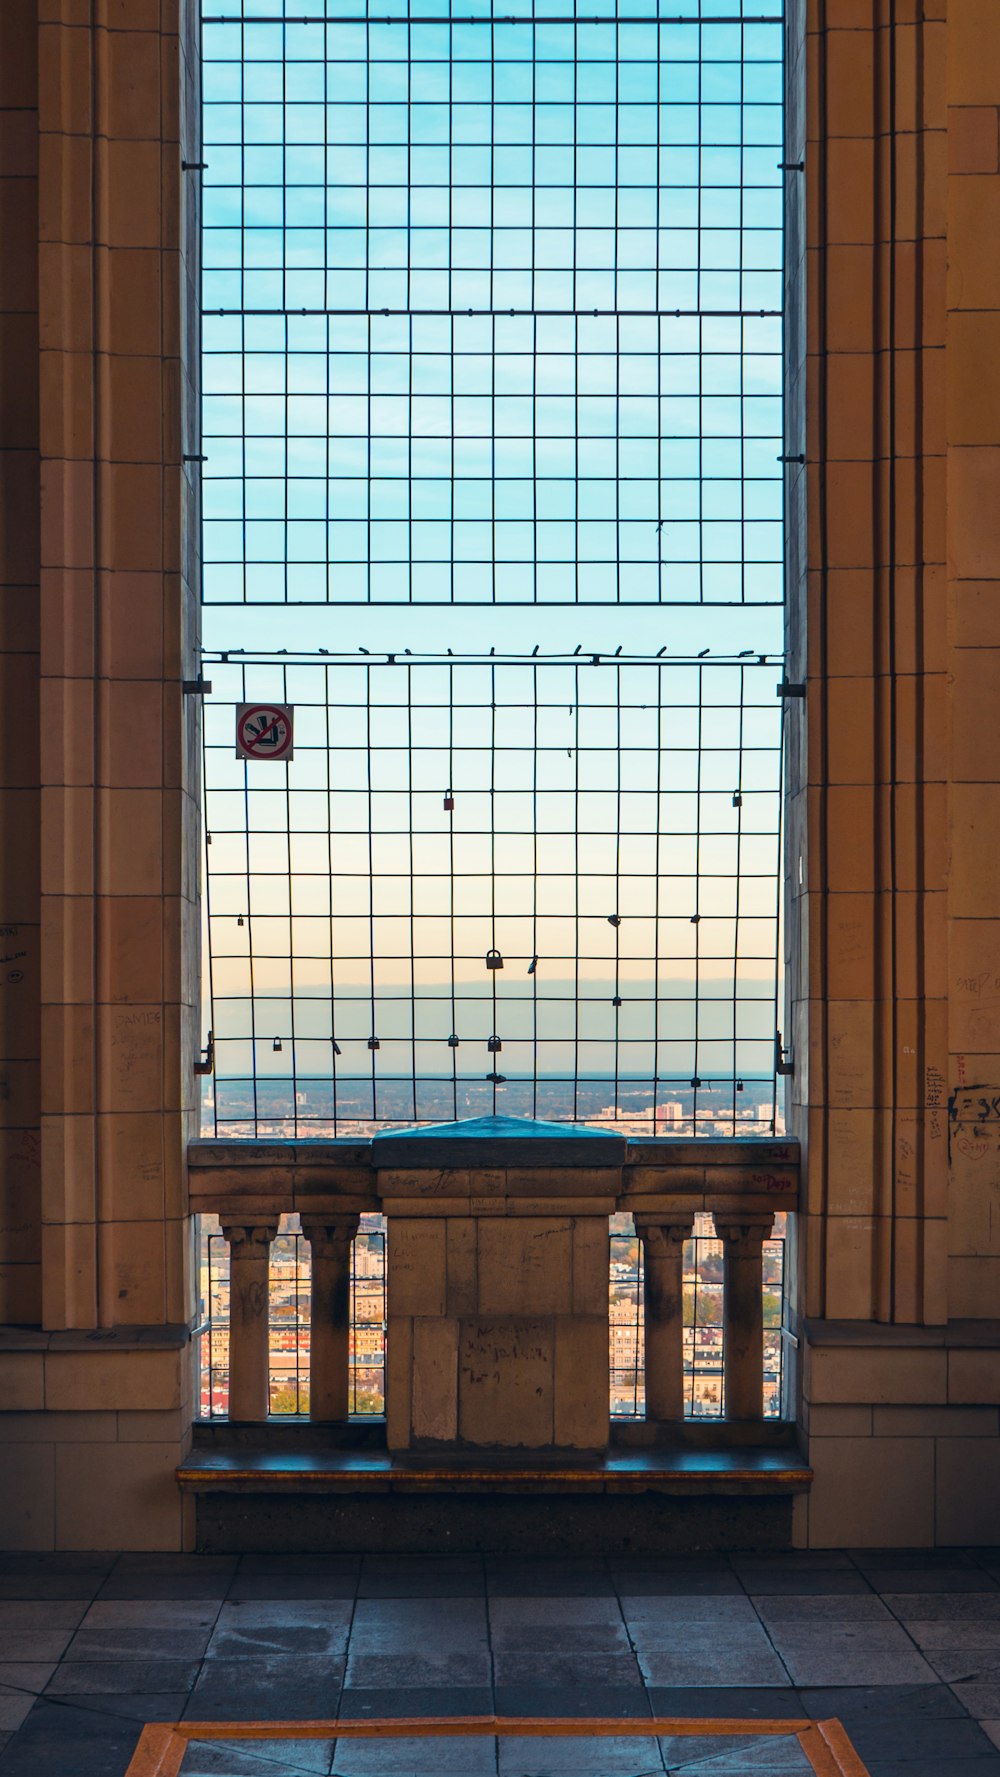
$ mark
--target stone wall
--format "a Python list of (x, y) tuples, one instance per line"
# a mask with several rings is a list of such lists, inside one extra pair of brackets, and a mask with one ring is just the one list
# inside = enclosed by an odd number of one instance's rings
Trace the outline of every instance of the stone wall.
[[(6, 1421), (0, 1544), (38, 1547), (179, 1546), (184, 1526), (172, 1470), (186, 1446), (190, 1398), (187, 1328), (191, 1312), (190, 1242), (183, 1160), (195, 1102), (194, 1054), (198, 1037), (197, 756), (198, 700), (181, 689), (197, 672), (197, 515), (186, 456), (198, 453), (191, 380), (196, 373), (196, 178), (180, 164), (197, 153), (195, 6), (170, 0), (12, 0), (0, 10), (0, 98), (14, 105), (10, 129), (12, 228), (4, 233), (4, 301), (17, 312), (5, 354), (17, 399), (6, 408), (18, 473), (5, 479), (4, 643), (18, 653), (5, 671), (3, 736), (21, 737), (4, 759), (2, 926), (17, 927), (20, 1015), (2, 1016), (7, 1160), (0, 1256), (0, 1318), (11, 1328), (0, 1343), (0, 1400), (17, 1414)], [(38, 187), (32, 180), (36, 108)]]

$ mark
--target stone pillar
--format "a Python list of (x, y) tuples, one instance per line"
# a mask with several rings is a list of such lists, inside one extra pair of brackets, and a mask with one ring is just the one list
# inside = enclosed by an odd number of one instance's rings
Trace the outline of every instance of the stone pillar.
[(773, 1215), (741, 1215), (733, 1216), (715, 1215), (716, 1232), (724, 1247), (724, 1332), (725, 1410), (727, 1420), (751, 1421), (763, 1418), (763, 1278), (762, 1247), (773, 1226)]
[(660, 1212), (652, 1217), (635, 1217), (636, 1232), (643, 1244), (646, 1419), (654, 1421), (680, 1421), (684, 1415), (683, 1338), (683, 1244), (693, 1234), (694, 1212), (680, 1211), (675, 1214)]
[(349, 1354), (351, 1301), (350, 1288), (351, 1246), (360, 1221), (359, 1213), (335, 1215), (302, 1215), (302, 1230), (311, 1247), (311, 1317), (310, 1420), (323, 1422), (346, 1420), (349, 1413)]
[(268, 1271), (270, 1243), (276, 1237), (278, 1224), (276, 1220), (266, 1224), (237, 1224), (223, 1221), (222, 1231), (231, 1248), (230, 1316), (229, 1416), (232, 1421), (263, 1422), (268, 1418), (269, 1398), (268, 1380), (269, 1370), (269, 1278)]

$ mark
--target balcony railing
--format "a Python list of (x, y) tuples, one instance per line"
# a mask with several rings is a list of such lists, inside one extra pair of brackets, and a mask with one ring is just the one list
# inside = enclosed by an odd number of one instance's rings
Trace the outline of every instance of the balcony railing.
[[(386, 1227), (367, 1143), (319, 1141), (291, 1143), (203, 1141), (189, 1151), (192, 1207), (200, 1215), (201, 1337), (200, 1417), (254, 1422), (297, 1415), (319, 1421), (372, 1418), (385, 1412), (387, 1333)], [(797, 1148), (787, 1141), (649, 1141), (629, 1143), (609, 1227), (609, 1414), (616, 1421), (753, 1420), (783, 1418), (783, 1302), (786, 1217), (797, 1201)]]

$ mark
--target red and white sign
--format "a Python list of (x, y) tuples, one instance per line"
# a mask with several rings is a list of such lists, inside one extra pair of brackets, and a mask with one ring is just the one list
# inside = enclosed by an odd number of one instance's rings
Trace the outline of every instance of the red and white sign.
[(262, 704), (244, 704), (236, 707), (236, 757), (247, 760), (289, 761), (293, 755), (293, 706)]

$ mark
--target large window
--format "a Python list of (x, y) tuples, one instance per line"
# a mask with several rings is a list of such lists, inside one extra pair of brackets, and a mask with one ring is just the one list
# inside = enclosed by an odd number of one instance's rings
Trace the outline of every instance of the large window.
[[(580, 15), (557, 3), (501, 15), (427, 1), (399, 18), (311, 0), (249, 0), (226, 9), (207, 0), (205, 30), (204, 433), (207, 830), (207, 913), (216, 1073), (208, 1126), (224, 1134), (347, 1133), (491, 1111), (613, 1121), (649, 1132), (767, 1132), (781, 1125), (774, 1076), (779, 944), (782, 525), (782, 23), (753, 0), (691, 0), (668, 16), (646, 0)], [(296, 754), (287, 766), (236, 761), (233, 705), (259, 699), (295, 704)]]

